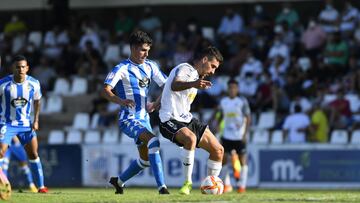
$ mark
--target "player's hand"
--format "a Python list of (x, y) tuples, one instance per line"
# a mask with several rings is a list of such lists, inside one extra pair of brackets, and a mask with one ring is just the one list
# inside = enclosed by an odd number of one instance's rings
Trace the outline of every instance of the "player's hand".
[(158, 106), (154, 103), (156, 102), (148, 102), (146, 105), (146, 109), (148, 113), (150, 113), (156, 110)]
[(210, 81), (204, 80), (201, 78), (199, 79), (195, 82), (195, 86), (194, 87), (198, 89), (207, 89), (211, 87), (212, 85), (212, 83)]
[(135, 102), (131, 100), (127, 99), (124, 99), (120, 101), (120, 105), (126, 107), (131, 108), (135, 107)]
[(32, 129), (35, 131), (39, 130), (39, 122), (38, 121), (34, 121), (33, 124)]

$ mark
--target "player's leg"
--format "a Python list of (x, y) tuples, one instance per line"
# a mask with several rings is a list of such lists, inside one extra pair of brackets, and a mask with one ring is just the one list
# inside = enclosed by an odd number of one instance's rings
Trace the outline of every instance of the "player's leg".
[(0, 198), (4, 199), (8, 199), (10, 197), (11, 193), (11, 187), (9, 182), (7, 178), (3, 172), (2, 171), (3, 163), (5, 155), (11, 142), (12, 137), (15, 135), (10, 128), (9, 130), (6, 125), (1, 125), (3, 126), (0, 126), (0, 169)]
[(192, 174), (194, 165), (194, 161), (196, 144), (196, 136), (189, 128), (185, 127), (183, 127), (175, 134), (175, 138), (176, 142), (180, 143), (183, 147), (181, 154), (182, 158), (185, 177), (185, 181), (179, 192), (182, 194), (189, 195), (192, 189)]
[(197, 141), (197, 137), (193, 131), (187, 126), (191, 125), (174, 120), (170, 120), (160, 124), (160, 131), (163, 137), (173, 142), (179, 146), (183, 147), (181, 154), (183, 162), (184, 172), (185, 176), (185, 180), (183, 185), (180, 189), (180, 194), (184, 194), (189, 195), (192, 189), (192, 174), (194, 161), (195, 151)]
[(209, 152), (209, 159), (207, 164), (208, 166), (208, 175), (219, 176), (222, 166), (222, 161), (224, 153), (224, 149), (217, 139), (211, 132), (207, 127), (205, 131), (202, 136), (198, 145), (201, 148)]
[[(144, 130), (139, 136), (139, 140), (145, 144), (146, 144), (148, 151), (148, 157), (150, 164), (150, 166), (154, 175), (159, 191), (160, 194), (169, 194), (169, 193), (165, 184), (163, 169), (162, 164), (162, 160), (160, 154), (160, 142), (157, 136), (154, 135), (147, 130)], [(144, 154), (141, 156), (145, 156)]]
[(48, 191), (47, 187), (45, 187), (44, 182), (44, 178), (42, 165), (40, 159), (38, 155), (38, 143), (37, 139), (36, 134), (33, 130), (22, 133), (19, 133), (18, 137), (23, 145), (28, 156), (31, 170), (34, 172), (36, 183), (39, 189), (38, 192), (41, 193), (47, 193)]
[(246, 191), (246, 187), (248, 175), (248, 168), (246, 154), (244, 153), (240, 153), (239, 156), (241, 167), (241, 172), (240, 179), (238, 183), (238, 188), (239, 186), (238, 192), (241, 193), (245, 192)]
[(4, 174), (4, 175), (8, 176), (8, 170), (11, 157), (11, 149), (7, 149), (9, 150), (6, 150), (4, 157), (2, 161), (2, 165), (1, 167)]
[(113, 177), (110, 179), (110, 183), (116, 188), (116, 190), (115, 194), (123, 194), (123, 189), (125, 182), (142, 171), (145, 168), (150, 166), (150, 164), (148, 160), (148, 153), (147, 146), (143, 144), (137, 147), (141, 158), (133, 160), (128, 168), (117, 177)]
[(224, 182), (224, 193), (229, 192), (231, 192), (233, 189), (231, 183), (230, 173), (231, 171), (231, 162), (229, 161), (230, 157), (231, 146), (229, 145), (228, 141), (222, 138), (221, 141), (222, 144), (224, 148), (224, 152), (222, 164), (221, 176)]
[(12, 151), (11, 152), (14, 158), (18, 161), (22, 171), (28, 183), (29, 187), (29, 189), (33, 192), (38, 192), (38, 190), (34, 183), (31, 171), (27, 163), (28, 159), (25, 151), (23, 147), (17, 137), (16, 136), (13, 138), (13, 142), (11, 147), (10, 147), (8, 151)]
[[(119, 122), (121, 130), (128, 136), (134, 139), (135, 143), (141, 147), (138, 149), (141, 157), (139, 161), (131, 163), (129, 167), (119, 176), (118, 181), (115, 185), (110, 181), (111, 184), (113, 184), (117, 191), (125, 181), (122, 181), (122, 179), (129, 179), (135, 175), (139, 172), (145, 167), (149, 165), (149, 163), (159, 188), (159, 193), (164, 194), (168, 194), (167, 188), (165, 184), (160, 153), (160, 143), (157, 137), (150, 132), (151, 127), (149, 122), (144, 120), (138, 120), (130, 119), (128, 120), (123, 120)], [(116, 179), (112, 178), (113, 182)], [(144, 160), (141, 163), (140, 160)]]

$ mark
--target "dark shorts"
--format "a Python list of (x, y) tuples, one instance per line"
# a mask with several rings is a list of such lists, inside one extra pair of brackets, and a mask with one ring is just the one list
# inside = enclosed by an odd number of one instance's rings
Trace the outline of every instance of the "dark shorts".
[(160, 122), (160, 132), (164, 138), (165, 138), (173, 142), (179, 146), (183, 146), (184, 145), (180, 143), (175, 140), (175, 136), (178, 131), (182, 128), (186, 127), (192, 131), (196, 136), (197, 140), (196, 145), (198, 148), (198, 144), (203, 134), (207, 127), (208, 126), (201, 123), (201, 122), (194, 118), (188, 123), (180, 122), (175, 120), (171, 120), (164, 122), (165, 123)]
[(221, 144), (223, 145), (225, 153), (231, 153), (231, 152), (234, 148), (238, 154), (242, 155), (246, 153), (246, 143), (241, 140), (230, 140), (222, 138), (221, 139)]

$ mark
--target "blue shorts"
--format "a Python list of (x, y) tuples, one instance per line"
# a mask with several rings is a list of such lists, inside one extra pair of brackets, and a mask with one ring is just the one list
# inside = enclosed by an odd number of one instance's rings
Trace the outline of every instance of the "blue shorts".
[(129, 137), (134, 139), (134, 141), (137, 145), (141, 145), (143, 143), (137, 138), (145, 131), (153, 132), (149, 120), (139, 119), (122, 119), (120, 120), (119, 121), (119, 126), (123, 133), (124, 132)]
[(18, 144), (12, 144), (7, 151), (5, 157), (9, 152), (9, 161), (11, 156), (11, 158), (15, 158), (15, 160), (22, 162), (26, 162), (27, 160), (27, 156), (25, 150), (21, 144), (20, 143)]
[(18, 137), (22, 145), (24, 145), (28, 143), (32, 140), (32, 138), (36, 136), (36, 132), (31, 129), (33, 128), (29, 127), (17, 127), (6, 124), (0, 124), (0, 143), (4, 143), (10, 145), (13, 137), (16, 136)]

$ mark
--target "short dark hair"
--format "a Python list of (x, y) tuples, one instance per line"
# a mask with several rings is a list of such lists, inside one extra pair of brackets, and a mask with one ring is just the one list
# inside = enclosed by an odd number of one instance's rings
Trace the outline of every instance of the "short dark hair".
[(12, 63), (13, 63), (25, 60), (27, 63), (27, 60), (25, 56), (21, 55), (17, 55), (12, 59)]
[(238, 82), (233, 78), (232, 78), (228, 81), (227, 85), (229, 86), (230, 84), (234, 84), (238, 85)]
[(220, 64), (223, 62), (223, 57), (219, 50), (216, 47), (212, 46), (208, 46), (201, 51), (196, 54), (195, 54), (194, 58), (195, 62), (197, 60), (199, 60), (206, 56), (207, 57), (208, 57), (210, 61), (211, 59), (216, 58), (217, 62), (218, 60)]
[(145, 32), (140, 30), (136, 30), (130, 35), (129, 40), (130, 46), (137, 45), (148, 44), (150, 47), (152, 44), (152, 40), (150, 36)]

